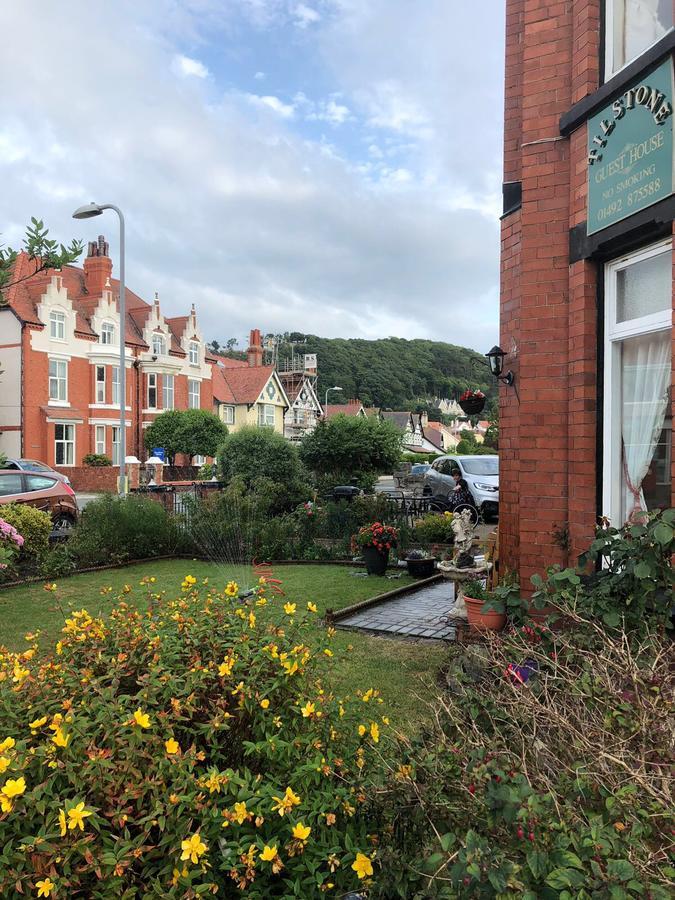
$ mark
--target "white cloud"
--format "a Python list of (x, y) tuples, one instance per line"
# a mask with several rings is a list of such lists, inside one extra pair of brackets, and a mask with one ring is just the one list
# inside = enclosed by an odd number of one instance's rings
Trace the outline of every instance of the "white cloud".
[(284, 119), (289, 119), (293, 117), (295, 113), (295, 109), (294, 105), (285, 103), (277, 97), (272, 95), (262, 96), (250, 93), (245, 96), (251, 104), (260, 108), (265, 108), (273, 112)]
[(172, 68), (175, 73), (184, 77), (196, 77), (202, 79), (207, 78), (209, 74), (207, 67), (203, 65), (200, 61), (180, 54), (173, 57)]
[(265, 73), (261, 71), (257, 71), (254, 75), (254, 79), (257, 80), (264, 80), (266, 77)]
[(302, 3), (298, 3), (293, 10), (293, 16), (298, 27), (302, 28), (306, 28), (310, 25), (318, 22), (321, 20), (321, 16), (317, 10)]

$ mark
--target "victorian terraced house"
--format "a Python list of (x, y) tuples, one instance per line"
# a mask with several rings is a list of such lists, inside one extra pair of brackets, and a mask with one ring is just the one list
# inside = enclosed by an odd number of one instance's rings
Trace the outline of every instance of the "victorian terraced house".
[(113, 278), (107, 242), (101, 237), (90, 244), (83, 268), (71, 267), (34, 275), (35, 263), (24, 254), (19, 254), (0, 308), (0, 360), (3, 371), (0, 404), (0, 448), (6, 455), (37, 458), (61, 469), (81, 465), (84, 456), (91, 453), (105, 454), (119, 465), (119, 328), (124, 327), (126, 357), (127, 454), (145, 458), (143, 430), (165, 409), (213, 408), (212, 375), (214, 359), (208, 355), (194, 307), (187, 316), (168, 318), (162, 314), (158, 297), (150, 304), (126, 288), (126, 321), (121, 324), (118, 308), (119, 282)]

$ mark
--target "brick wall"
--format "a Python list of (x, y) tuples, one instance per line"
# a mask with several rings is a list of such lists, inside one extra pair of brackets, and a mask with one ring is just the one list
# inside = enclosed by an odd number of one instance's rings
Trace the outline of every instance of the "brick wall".
[[(117, 480), (119, 472), (118, 468), (110, 466), (102, 467), (74, 466), (72, 467), (58, 467), (57, 470), (68, 476), (75, 491), (85, 493), (116, 493), (118, 489)], [(139, 472), (140, 466), (136, 464), (127, 465), (127, 473), (130, 489), (138, 488), (139, 483)]]

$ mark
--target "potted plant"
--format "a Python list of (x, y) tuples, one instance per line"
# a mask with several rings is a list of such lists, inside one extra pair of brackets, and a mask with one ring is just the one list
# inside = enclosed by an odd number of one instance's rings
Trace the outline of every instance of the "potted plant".
[(485, 405), (486, 397), (482, 391), (478, 390), (466, 390), (461, 396), (459, 400), (459, 404), (461, 408), (466, 415), (475, 415), (481, 413)]
[(408, 573), (413, 577), (420, 578), (427, 578), (433, 576), (435, 569), (436, 557), (431, 555), (422, 549), (413, 549), (408, 552), (406, 559)]
[(499, 631), (503, 628), (506, 621), (506, 603), (504, 598), (496, 596), (494, 592), (488, 591), (481, 581), (474, 579), (464, 583), (462, 593), (466, 608), (468, 622), (471, 628), (478, 631)]
[(384, 575), (388, 564), (389, 551), (397, 546), (398, 532), (394, 527), (375, 522), (361, 527), (356, 536), (356, 544), (361, 551), (369, 575)]

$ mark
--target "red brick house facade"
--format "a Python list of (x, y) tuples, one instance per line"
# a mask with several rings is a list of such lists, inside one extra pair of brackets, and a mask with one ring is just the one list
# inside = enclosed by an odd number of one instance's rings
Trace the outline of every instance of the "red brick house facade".
[(504, 211), (502, 215), (500, 341), (516, 383), (500, 389), (500, 550), (504, 567), (518, 573), (522, 584), (549, 563), (570, 564), (589, 543), (598, 515), (608, 516), (618, 526), (640, 511), (673, 505), (673, 288), (672, 239), (675, 204), (673, 194), (673, 0), (506, 0)]
[[(104, 237), (91, 243), (82, 269), (74, 266), (33, 275), (35, 264), (24, 254), (19, 255), (0, 309), (0, 448), (7, 456), (37, 458), (63, 470), (80, 465), (85, 454), (104, 453), (119, 465), (119, 340), (118, 281), (112, 278), (112, 263)], [(162, 314), (157, 296), (150, 304), (127, 288), (125, 329), (126, 371), (127, 456), (146, 457), (142, 431), (165, 409), (213, 408), (212, 360), (198, 324), (194, 306), (187, 316), (168, 318)]]

